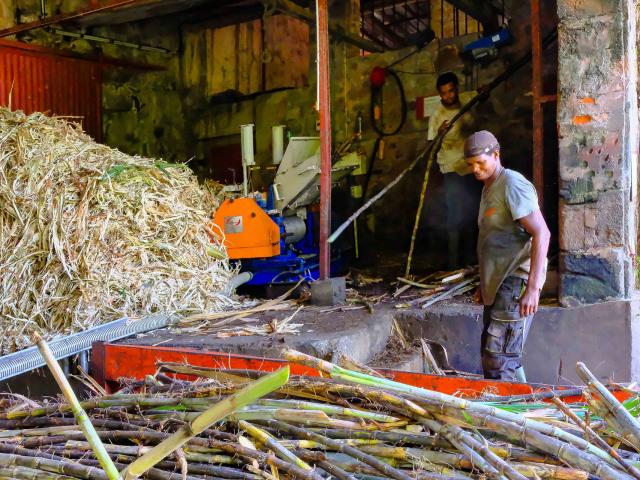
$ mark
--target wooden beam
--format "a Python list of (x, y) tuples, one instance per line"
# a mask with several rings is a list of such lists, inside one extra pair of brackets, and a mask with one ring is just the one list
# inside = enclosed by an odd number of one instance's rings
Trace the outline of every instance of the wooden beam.
[(102, 12), (131, 4), (140, 0), (121, 0), (121, 1), (110, 3), (101, 7), (89, 9), (84, 9), (69, 13), (56, 15), (44, 18), (44, 19), (17, 25), (15, 26), (0, 30), (0, 38), (25, 32), (35, 29), (41, 28), (67, 21)]
[[(379, 52), (383, 51), (378, 45), (361, 37), (349, 33), (340, 25), (337, 22), (329, 20), (329, 33), (333, 36), (341, 40), (367, 51), (374, 52)], [(273, 3), (278, 11), (303, 21), (315, 26), (315, 14), (311, 10), (301, 7), (289, 0), (274, 0)]]
[(478, 21), (483, 25), (484, 31), (486, 34), (490, 34), (498, 30), (500, 27), (497, 16), (490, 4), (490, 3), (483, 0), (447, 0), (447, 2)]

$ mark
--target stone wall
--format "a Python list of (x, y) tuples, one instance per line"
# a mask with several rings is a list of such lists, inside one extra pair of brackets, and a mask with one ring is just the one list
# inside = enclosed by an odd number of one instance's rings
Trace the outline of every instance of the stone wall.
[(635, 1), (589, 1), (559, 0), (559, 93), (558, 120), (560, 143), (560, 271), (561, 275), (560, 302), (567, 306), (629, 297), (634, 286), (633, 263), (635, 253), (636, 169), (638, 141), (636, 32), (636, 18)]

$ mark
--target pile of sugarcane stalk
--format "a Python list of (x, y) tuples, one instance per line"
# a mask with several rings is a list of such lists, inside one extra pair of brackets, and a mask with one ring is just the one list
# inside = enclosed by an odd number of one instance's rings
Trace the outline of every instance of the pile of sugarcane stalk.
[[(440, 301), (449, 299), (464, 294), (477, 288), (479, 280), (478, 271), (477, 267), (470, 267), (452, 271), (436, 272), (418, 279), (398, 277), (398, 282), (396, 290), (393, 295), (394, 298), (413, 298), (405, 304), (398, 304), (399, 307), (406, 307), (410, 306), (415, 307), (426, 308)], [(418, 293), (406, 292), (411, 289)]]
[[(323, 377), (292, 376), (281, 388), (237, 410), (200, 432), (193, 425), (203, 412), (264, 376), (265, 372), (212, 369), (181, 364), (159, 364), (158, 373), (139, 381), (124, 381), (121, 389), (114, 394), (96, 396), (81, 403), (116, 468), (130, 478), (131, 465), (177, 432), (186, 432), (185, 443), (145, 472), (143, 477), (160, 480), (202, 478), (249, 480), (292, 478), (319, 480), (324, 478), (376, 480), (382, 478), (410, 480), (482, 478), (615, 479), (640, 478), (636, 466), (640, 432), (633, 408), (625, 408), (580, 364), (578, 370), (588, 386), (584, 389), (588, 404), (568, 406), (557, 398), (551, 403), (518, 404), (470, 400), (403, 384), (348, 369), (290, 350), (283, 353), (289, 361), (321, 370)], [(108, 479), (71, 413), (69, 404), (58, 402), (38, 404), (23, 397), (7, 395), (0, 400), (0, 477), (42, 479), (67, 478)]]

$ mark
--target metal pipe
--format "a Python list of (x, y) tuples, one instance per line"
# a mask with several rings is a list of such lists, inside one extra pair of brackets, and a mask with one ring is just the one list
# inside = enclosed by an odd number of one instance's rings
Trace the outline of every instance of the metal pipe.
[[(178, 319), (178, 315), (157, 314), (138, 319), (122, 318), (93, 328), (51, 341), (49, 345), (54, 355), (57, 360), (65, 359), (71, 356), (80, 354), (79, 362), (84, 369), (89, 365), (86, 356), (87, 351), (91, 349), (93, 343), (98, 341), (109, 342), (121, 339), (138, 334), (167, 327), (173, 325)], [(33, 346), (14, 353), (0, 357), (0, 381), (13, 377), (44, 366), (45, 362), (37, 347)], [(251, 272), (244, 272), (230, 279), (222, 293), (230, 296), (236, 288), (252, 279)]]
[(285, 126), (283, 125), (272, 126), (272, 161), (274, 165), (279, 165), (282, 160), (284, 153), (284, 132)]
[(90, 42), (113, 44), (113, 45), (126, 47), (139, 50), (160, 53), (166, 55), (172, 55), (175, 53), (167, 49), (148, 45), (127, 42), (107, 37), (87, 34), (79, 32), (74, 32), (56, 28), (50, 29), (56, 34), (62, 36), (83, 39)]
[(330, 276), (330, 246), (328, 239), (330, 233), (331, 217), (331, 120), (330, 97), (329, 35), (328, 26), (328, 0), (316, 0), (316, 12), (317, 60), (319, 101), (318, 105), (319, 109), (321, 149), (320, 192), (320, 204), (319, 259), (320, 280), (327, 280)]
[[(85, 351), (91, 349), (92, 343), (98, 341), (112, 341), (148, 331), (167, 327), (176, 321), (176, 316), (160, 314), (135, 320), (124, 318), (58, 339), (49, 342), (50, 347), (56, 359), (60, 360)], [(45, 365), (44, 361), (37, 347), (33, 346), (0, 358), (0, 380), (5, 380), (14, 376), (22, 374)]]
[(255, 164), (253, 138), (253, 124), (241, 125), (241, 149), (243, 173), (243, 195), (248, 197), (248, 183), (249, 167)]
[(29, 22), (0, 30), (0, 38), (25, 32), (36, 29), (87, 16), (131, 4), (139, 0), (124, 0), (114, 3), (112, 3), (96, 8), (81, 10), (74, 12), (50, 16), (45, 19), (41, 19), (33, 22)]
[(544, 208), (544, 128), (543, 107), (541, 101), (542, 93), (542, 51), (541, 28), (540, 0), (531, 0), (531, 37), (532, 59), (532, 75), (533, 139), (533, 172), (534, 184), (537, 191), (540, 208)]

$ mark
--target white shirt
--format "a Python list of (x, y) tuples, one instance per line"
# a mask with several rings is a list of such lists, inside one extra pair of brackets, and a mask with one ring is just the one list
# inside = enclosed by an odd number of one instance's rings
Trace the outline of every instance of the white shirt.
[[(442, 173), (449, 173), (454, 172), (460, 175), (466, 175), (471, 173), (469, 168), (464, 158), (465, 127), (469, 125), (471, 119), (470, 115), (464, 114), (454, 125), (444, 138), (437, 159), (438, 164)], [(441, 104), (440, 105), (429, 120), (428, 140), (432, 140), (437, 137), (439, 128), (444, 121), (450, 121), (460, 110), (461, 106), (469, 102), (476, 94), (475, 92), (463, 92), (459, 94), (459, 100), (460, 106), (448, 107)]]

